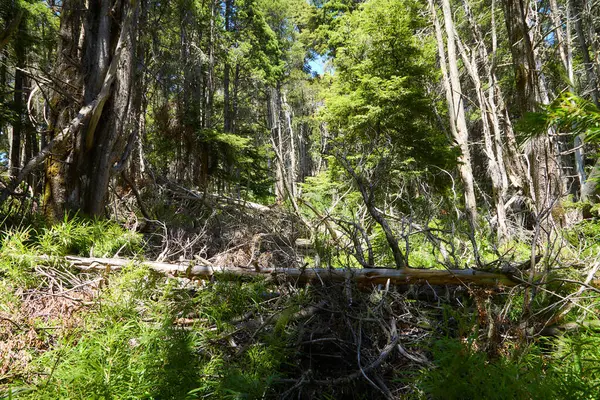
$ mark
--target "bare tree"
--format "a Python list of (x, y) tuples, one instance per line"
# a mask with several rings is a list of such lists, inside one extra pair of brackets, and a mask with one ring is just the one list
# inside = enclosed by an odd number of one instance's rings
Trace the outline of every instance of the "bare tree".
[(440, 63), (449, 111), (450, 124), (453, 137), (461, 152), (459, 159), (459, 170), (464, 189), (465, 205), (467, 216), (472, 229), (475, 229), (477, 217), (477, 207), (475, 195), (468, 134), (458, 67), (456, 50), (455, 31), (449, 0), (443, 0), (442, 5), (447, 39), (445, 47), (441, 28), (433, 0), (429, 0), (429, 5), (436, 32)]

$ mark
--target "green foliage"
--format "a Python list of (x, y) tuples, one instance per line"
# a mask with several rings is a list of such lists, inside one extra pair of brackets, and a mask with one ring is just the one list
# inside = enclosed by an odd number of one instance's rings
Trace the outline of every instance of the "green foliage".
[[(12, 398), (33, 399), (77, 399), (100, 398), (138, 399), (193, 399), (197, 398), (254, 399), (269, 397), (273, 392), (276, 379), (285, 373), (295, 356), (288, 343), (299, 333), (292, 318), (313, 296), (308, 289), (296, 291), (293, 296), (283, 297), (267, 325), (258, 318), (247, 332), (243, 324), (265, 310), (265, 298), (274, 288), (266, 280), (221, 279), (204, 283), (202, 288), (182, 287), (180, 281), (163, 277), (140, 265), (132, 265), (111, 276), (106, 286), (98, 290), (93, 302), (72, 316), (78, 323), (68, 326), (60, 319), (46, 321), (41, 332), (50, 327), (62, 327), (48, 332), (51, 348), (38, 353), (31, 351), (31, 361), (27, 370), (8, 385)], [(428, 353), (434, 367), (402, 374), (398, 372), (394, 378), (414, 388), (416, 397), (438, 399), (498, 399), (597, 398), (600, 381), (600, 340), (595, 332), (581, 331), (565, 337), (528, 345), (521, 343), (506, 345), (499, 354), (489, 355), (481, 349), (486, 343), (477, 324), (477, 316), (467, 298), (463, 308), (444, 307), (444, 325), (431, 339)], [(113, 251), (120, 245), (119, 237), (126, 236), (122, 229), (103, 222), (72, 219), (42, 231), (37, 236), (33, 230), (19, 229), (4, 233), (0, 250), (0, 311), (8, 313), (15, 312), (21, 301), (15, 289), (31, 287), (32, 282), (25, 279), (38, 262), (34, 258), (42, 249), (56, 255), (71, 251), (89, 252), (101, 247)], [(507, 315), (512, 322), (518, 322), (523, 297), (517, 293), (511, 300)], [(112, 230), (115, 236), (100, 247), (101, 235)], [(184, 329), (176, 321), (190, 317), (195, 321)], [(247, 340), (251, 332), (252, 337), (243, 347), (235, 343), (239, 340)], [(378, 292), (374, 298), (379, 305), (385, 296)], [(545, 303), (533, 305), (536, 309), (546, 307)]]
[[(566, 398), (597, 399), (600, 387), (600, 340), (597, 333), (582, 325), (570, 334), (554, 338), (539, 338), (532, 342), (512, 341), (504, 344), (503, 351), (490, 353), (484, 351), (493, 338), (483, 339), (477, 322), (478, 316), (474, 312), (470, 317), (461, 309), (446, 307), (444, 311), (443, 337), (437, 336), (431, 339), (429, 351), (433, 360), (433, 366), (421, 370), (419, 376), (412, 373), (398, 379), (416, 388), (416, 398), (440, 399), (559, 399)], [(506, 316), (516, 323), (520, 320), (523, 299), (522, 292), (509, 295), (510, 304), (501, 306), (509, 311)]]
[(74, 255), (81, 255), (95, 257), (112, 257), (118, 252), (131, 255), (141, 251), (141, 236), (131, 231), (126, 230), (114, 222), (107, 220), (98, 220), (88, 221), (78, 218), (71, 218), (65, 217), (64, 221), (42, 230), (37, 239), (39, 253), (55, 256)]
[(563, 234), (566, 240), (571, 244), (572, 248), (580, 250), (580, 254), (570, 256), (577, 259), (571, 261), (579, 261), (578, 257), (595, 257), (600, 251), (600, 220), (596, 219), (590, 219), (582, 221), (570, 228), (563, 231)]
[[(402, 202), (401, 207), (419, 209), (420, 193), (419, 182), (425, 181), (442, 186), (445, 178), (440, 179), (439, 168), (447, 168), (453, 165), (456, 155), (446, 137), (433, 123), (432, 101), (425, 90), (427, 80), (433, 77), (434, 56), (426, 42), (416, 38), (415, 33), (425, 25), (420, 4), (413, 1), (380, 0), (367, 2), (351, 13), (339, 17), (337, 34), (341, 42), (334, 60), (335, 75), (322, 79), (331, 83), (324, 88), (325, 105), (320, 114), (331, 134), (328, 152), (347, 168), (353, 169), (358, 177), (375, 190), (375, 198), (381, 198), (382, 193), (405, 193)], [(350, 173), (340, 179), (353, 179)]]
[(260, 300), (261, 293), (265, 293), (266, 289), (264, 282), (260, 281), (246, 283), (237, 281), (238, 290), (232, 290), (232, 282), (215, 282), (209, 290), (204, 291), (202, 295), (193, 300), (195, 306), (203, 310), (203, 314), (210, 322), (218, 324), (230, 320), (236, 316), (240, 310), (246, 307), (255, 308)]
[[(193, 350), (198, 337), (172, 325), (171, 320), (176, 305), (169, 301), (172, 292), (169, 286), (161, 286), (159, 281), (151, 276), (146, 269), (137, 267), (128, 270), (113, 281), (114, 285), (102, 297), (103, 304), (96, 311), (85, 315), (85, 330), (77, 330), (63, 337), (59, 345), (52, 351), (46, 353), (37, 360), (37, 368), (48, 373), (47, 377), (37, 383), (24, 398), (47, 399), (64, 398), (69, 399), (104, 398), (139, 399), (144, 398), (185, 398), (185, 394), (196, 387), (198, 359)], [(163, 302), (159, 304), (151, 299), (157, 295)], [(151, 324), (143, 321), (147, 318), (153, 319)]]
[(597, 399), (600, 392), (600, 340), (597, 332), (589, 331), (584, 331), (582, 333), (558, 339), (555, 344), (557, 350), (553, 356), (553, 360), (549, 365), (553, 374), (553, 379), (556, 389), (556, 398)]
[[(14, 398), (33, 399), (87, 399), (91, 398), (148, 399), (191, 399), (207, 397), (229, 399), (260, 399), (268, 392), (272, 377), (276, 376), (286, 358), (285, 331), (280, 329), (276, 334), (265, 332), (259, 334), (257, 342), (240, 352), (235, 348), (230, 351), (223, 341), (235, 332), (230, 320), (241, 318), (255, 307), (267, 289), (263, 281), (247, 282), (238, 281), (216, 282), (197, 292), (181, 289), (175, 280), (167, 279), (139, 266), (131, 266), (112, 276), (108, 287), (100, 293), (95, 306), (79, 316), (84, 319), (76, 328), (65, 331), (54, 348), (36, 357), (32, 366), (40, 378), (33, 384), (13, 384), (10, 388)], [(175, 324), (176, 319), (191, 313), (198, 315), (198, 322), (187, 330)]]
[(409, 248), (411, 249), (408, 254), (408, 264), (414, 268), (441, 268), (440, 263), (441, 257), (432, 244), (421, 235), (414, 235), (409, 238)]
[(596, 219), (587, 219), (589, 220), (584, 220), (574, 226), (570, 229), (564, 231), (565, 237), (569, 240), (572, 245), (577, 245), (583, 241), (588, 242), (600, 242), (600, 220)]
[[(267, 20), (267, 13), (277, 4), (282, 2), (268, 2), (253, 0), (237, 0), (235, 6), (235, 13), (234, 17), (236, 28), (234, 34), (233, 47), (240, 49), (246, 49), (238, 57), (243, 57), (244, 63), (248, 63), (254, 76), (271, 83), (277, 82), (282, 76), (284, 69), (280, 39)], [(272, 24), (278, 22), (281, 28), (281, 21), (271, 17), (275, 14), (270, 13)]]
[(587, 141), (592, 142), (598, 142), (600, 139), (600, 110), (592, 103), (570, 92), (565, 92), (556, 98), (551, 104), (544, 106), (540, 112), (533, 113), (529, 113), (518, 122), (517, 127), (523, 134), (523, 138), (540, 135), (546, 133), (549, 128), (555, 128), (562, 132), (570, 133), (574, 136), (582, 134)]
[[(335, 202), (335, 196), (348, 190), (348, 185), (339, 179), (334, 168), (330, 168), (312, 177), (307, 177), (301, 185), (302, 189), (302, 199), (309, 202), (319, 213), (333, 213), (334, 215), (341, 212), (341, 215), (350, 216), (357, 205), (362, 204), (362, 199), (359, 193), (355, 191), (350, 191), (345, 195), (342, 205), (331, 211), (331, 207)], [(314, 217), (313, 211), (307, 210), (307, 216)]]
[(303, 24), (306, 28), (302, 33), (301, 40), (308, 45), (312, 52), (319, 54), (326, 54), (334, 56), (338, 47), (342, 45), (340, 42), (340, 37), (337, 33), (343, 16), (351, 12), (357, 8), (359, 2), (351, 0), (310, 0), (310, 7), (305, 7), (302, 17)]
[(438, 399), (533, 399), (544, 399), (555, 398), (552, 386), (544, 378), (542, 357), (531, 351), (527, 356), (515, 358), (503, 357), (491, 361), (486, 354), (475, 349), (472, 344), (455, 339), (441, 339), (433, 342), (432, 351), (435, 362), (435, 367), (424, 371), (417, 386), (425, 393), (427, 398)]
[(0, 273), (5, 276), (8, 282), (27, 287), (32, 286), (35, 282), (35, 277), (30, 273), (35, 263), (35, 256), (31, 251), (31, 237), (32, 231), (27, 228), (14, 228), (16, 229), (1, 233), (2, 237), (0, 244)]
[(47, 256), (82, 255), (96, 257), (111, 257), (118, 253), (122, 255), (133, 255), (139, 253), (142, 244), (141, 235), (125, 229), (113, 222), (105, 220), (86, 221), (79, 218), (65, 218), (64, 222), (48, 227), (42, 228), (37, 232), (30, 228), (13, 228), (1, 233), (0, 252), (0, 272), (6, 276), (8, 280), (18, 286), (30, 286), (36, 283), (36, 276), (33, 272), (33, 268), (38, 264), (40, 255)]

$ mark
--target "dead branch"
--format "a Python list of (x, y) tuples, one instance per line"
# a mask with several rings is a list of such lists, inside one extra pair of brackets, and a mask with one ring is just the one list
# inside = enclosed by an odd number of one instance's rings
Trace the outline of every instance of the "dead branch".
[[(451, 270), (417, 269), (389, 269), (385, 268), (365, 269), (289, 268), (247, 268), (212, 265), (196, 265), (192, 263), (170, 264), (171, 263), (145, 261), (140, 263), (159, 273), (176, 276), (204, 278), (208, 278), (221, 274), (236, 276), (268, 276), (278, 279), (301, 283), (312, 282), (339, 282), (352, 281), (361, 286), (368, 287), (375, 285), (388, 283), (399, 285), (415, 284), (420, 285), (466, 285), (470, 284), (487, 287), (510, 287), (518, 285), (519, 281), (510, 275), (497, 272), (478, 271), (473, 269)], [(117, 271), (134, 262), (133, 260), (114, 258), (93, 258), (68, 256), (64, 258), (75, 268), (84, 271)]]

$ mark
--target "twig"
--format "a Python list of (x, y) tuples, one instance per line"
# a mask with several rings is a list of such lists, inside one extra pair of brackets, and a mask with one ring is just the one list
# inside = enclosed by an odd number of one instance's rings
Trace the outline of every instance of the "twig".
[(11, 319), (6, 317), (0, 316), (0, 320), (6, 321), (9, 322), (14, 325), (17, 329), (21, 330), (23, 328), (20, 325)]

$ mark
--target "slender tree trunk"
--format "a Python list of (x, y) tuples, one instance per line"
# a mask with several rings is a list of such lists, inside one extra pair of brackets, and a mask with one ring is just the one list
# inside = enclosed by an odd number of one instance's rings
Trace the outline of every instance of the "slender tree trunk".
[[(571, 33), (572, 25), (572, 0), (567, 0), (565, 4), (566, 12), (565, 20), (566, 22), (566, 27), (564, 35), (564, 41), (563, 45), (565, 54), (564, 66), (569, 80), (569, 89), (571, 92), (575, 92), (575, 82), (573, 66), (572, 41)], [(577, 135), (574, 140), (575, 153), (574, 154), (574, 165), (578, 178), (579, 190), (581, 191), (586, 181), (586, 175), (584, 167), (583, 135)], [(552, 0), (551, 4), (552, 8), (552, 15), (558, 14), (558, 6), (556, 0)], [(560, 21), (556, 21), (554, 23), (556, 24)]]
[(369, 184), (359, 174), (346, 158), (342, 155), (337, 155), (338, 160), (352, 177), (357, 186), (369, 213), (375, 222), (380, 226), (384, 233), (387, 242), (393, 255), (395, 263), (397, 269), (408, 269), (408, 263), (405, 255), (400, 248), (398, 241), (387, 221), (385, 217), (375, 205), (374, 200), (374, 195)]
[[(494, 138), (498, 136), (500, 130), (495, 107), (492, 107), (494, 83), (489, 65), (487, 52), (483, 38), (473, 17), (467, 1), (465, 0), (463, 4), (468, 21), (470, 25), (478, 52), (473, 52), (473, 60), (469, 59), (467, 52), (457, 34), (456, 39), (466, 69), (474, 85), (481, 114), (482, 127), (484, 142), (484, 150), (488, 163), (487, 171), (491, 181), (494, 204), (496, 211), (497, 235), (499, 240), (504, 240), (509, 232), (506, 223), (506, 214), (504, 206), (504, 201), (507, 189), (506, 174), (500, 159), (502, 155), (502, 146), (497, 146)], [(477, 65), (484, 65), (487, 73), (490, 95), (489, 99), (486, 97)]]
[(297, 196), (297, 181), (298, 177), (297, 158), (297, 142), (295, 133), (293, 128), (292, 117), (292, 112), (291, 108), (287, 102), (287, 99), (284, 90), (286, 89), (282, 89), (281, 97), (282, 101), (282, 110), (285, 116), (286, 128), (286, 132), (287, 134), (285, 140), (289, 142), (289, 150), (288, 148), (289, 158), (288, 169), (285, 174), (289, 180), (289, 185), (292, 191), (291, 196)]
[[(224, 76), (223, 80), (224, 94), (224, 132), (233, 132), (231, 106), (230, 82), (231, 80), (231, 67), (230, 62), (226, 59), (224, 66)], [(232, 32), (232, 26), (233, 0), (225, 0), (225, 28), (227, 32)]]
[(10, 161), (10, 174), (11, 178), (16, 177), (19, 173), (21, 166), (21, 146), (25, 114), (23, 104), (24, 86), (25, 76), (22, 69), (25, 67), (25, 49), (23, 44), (17, 43), (15, 50), (17, 61), (15, 73), (13, 107), (13, 111), (15, 116), (10, 143), (9, 159)]
[[(213, 113), (215, 85), (214, 81), (215, 69), (215, 24), (217, 9), (216, 0), (209, 0), (210, 13), (208, 45), (208, 60), (204, 75), (203, 91), (204, 95), (203, 103), (204, 109), (202, 113), (202, 121), (201, 126), (205, 129), (211, 129), (213, 126)], [(207, 189), (209, 182), (210, 147), (206, 141), (202, 138), (199, 147), (199, 173), (197, 179), (200, 188)]]
[[(4, 30), (0, 31), (0, 52), (4, 49), (9, 42), (11, 38), (17, 31), (19, 26), (20, 26), (21, 20), (24, 14), (24, 11), (21, 7), (13, 16), (9, 16), (10, 20), (9, 24)], [(14, 4), (8, 6), (9, 8), (14, 7)]]
[(583, 186), (581, 190), (581, 201), (588, 201), (594, 204), (600, 203), (600, 184), (597, 182), (600, 182), (600, 157), (596, 162), (587, 180)]
[(586, 73), (590, 95), (592, 100), (597, 106), (600, 105), (600, 96), (596, 76), (595, 69), (590, 56), (588, 42), (585, 33), (584, 22), (584, 10), (582, 0), (570, 0), (571, 9), (572, 9), (574, 13), (575, 29), (582, 58)]
[(208, 67), (206, 73), (206, 80), (205, 89), (206, 97), (204, 103), (205, 104), (204, 121), (203, 127), (208, 128), (212, 128), (212, 116), (214, 97), (214, 80), (215, 58), (215, 31), (216, 7), (215, 0), (210, 0), (210, 13), (211, 13), (209, 25), (208, 63)]
[(233, 95), (231, 111), (231, 131), (235, 133), (237, 130), (237, 126), (236, 122), (239, 116), (239, 101), (240, 79), (240, 67), (239, 63), (235, 65), (234, 81), (233, 88)]
[[(7, 87), (7, 67), (8, 63), (7, 62), (8, 56), (4, 49), (0, 49), (0, 87), (4, 88)], [(7, 132), (8, 122), (4, 115), (4, 113), (0, 113), (0, 131)], [(0, 104), (6, 104), (6, 94), (4, 91), (0, 91)]]
[(584, 6), (583, 8), (584, 12), (585, 24), (588, 30), (589, 43), (592, 56), (593, 71), (595, 75), (596, 87), (598, 88), (600, 77), (600, 54), (598, 38), (598, 29), (594, 26), (597, 25), (599, 15), (598, 10), (598, 5), (597, 1), (588, 0), (584, 0)]
[[(39, 151), (38, 136), (35, 128), (30, 121), (27, 106), (25, 106), (23, 120), (24, 121), (23, 130), (25, 141), (23, 163), (29, 162)], [(28, 186), (32, 189), (34, 194), (39, 194), (39, 174), (37, 172), (30, 175), (27, 180)], [(25, 78), (24, 85), (23, 98), (25, 102), (31, 96), (33, 81), (29, 78)]]
[[(550, 15), (552, 22), (554, 30), (555, 38), (559, 52), (560, 58), (562, 62), (564, 68), (567, 73), (570, 69), (570, 61), (568, 57), (568, 49), (567, 51), (568, 44), (563, 29), (563, 25), (559, 7), (558, 6), (557, 0), (550, 0)], [(572, 88), (573, 83), (570, 79), (569, 86)]]
[[(530, 184), (530, 176), (524, 164), (523, 158), (518, 145), (508, 110), (506, 106), (505, 96), (499, 84), (496, 73), (497, 63), (496, 55), (498, 50), (497, 43), (496, 12), (496, 1), (492, 0), (491, 21), (491, 48), (489, 65), (484, 65), (488, 74), (489, 94), (489, 104), (494, 110), (495, 139), (498, 156), (505, 166), (506, 181), (506, 187), (510, 181), (510, 185), (518, 192)], [(507, 152), (505, 157), (503, 150), (503, 138)]]
[[(447, 55), (449, 84), (446, 84), (446, 89), (451, 91), (450, 95), (452, 107), (451, 112), (453, 116), (450, 121), (456, 125), (453, 130), (454, 138), (461, 151), (459, 170), (464, 189), (465, 205), (467, 217), (472, 230), (475, 230), (477, 222), (477, 209), (475, 195), (468, 134), (461, 88), (460, 79), (457, 63), (455, 35), (455, 29), (449, 0), (442, 0), (442, 7), (447, 38), (446, 47)], [(431, 8), (436, 20), (435, 13), (435, 8)]]
[(281, 118), (281, 86), (278, 82), (276, 89), (273, 89), (274, 103), (274, 120), (276, 136), (276, 143), (277, 147), (276, 150), (280, 156), (280, 159), (278, 165), (276, 179), (276, 196), (278, 200), (282, 201), (287, 197), (286, 188), (287, 181), (286, 179), (285, 156), (284, 140), (283, 136)]

